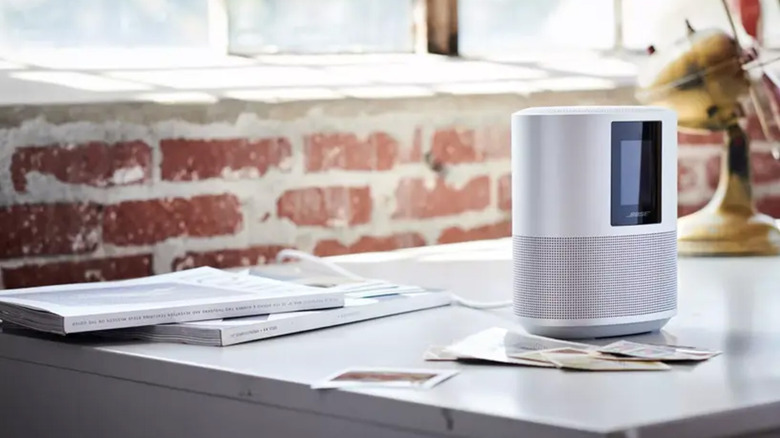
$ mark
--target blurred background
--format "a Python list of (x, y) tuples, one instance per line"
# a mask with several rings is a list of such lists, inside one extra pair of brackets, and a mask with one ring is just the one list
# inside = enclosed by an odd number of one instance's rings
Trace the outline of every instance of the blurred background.
[[(204, 265), (231, 267), (268, 263), (281, 248), (293, 247), (324, 256), (506, 237), (511, 233), (509, 114), (532, 105), (635, 104), (635, 86), (651, 45), (661, 52), (686, 35), (686, 18), (697, 29), (713, 27), (732, 33), (721, 0), (68, 0), (0, 0), (0, 287), (10, 288), (55, 283), (126, 278)], [(693, 212), (709, 200), (717, 184), (722, 134), (680, 132), (678, 214)], [(780, 169), (754, 119), (748, 116), (757, 203), (762, 212), (780, 217)], [(732, 13), (756, 16), (755, 38), (769, 56), (780, 50), (780, 6), (776, 0), (728, 0)], [(745, 28), (737, 26), (740, 42), (753, 42)]]
[[(414, 25), (420, 10), (433, 3), (433, 8), (448, 7), (457, 9), (458, 39), (461, 55), (478, 57), (491, 56), (506, 57), (519, 50), (616, 50), (643, 51), (649, 44), (660, 44), (682, 36), (681, 16), (697, 24), (716, 24), (725, 17), (721, 2), (716, 0), (552, 0), (541, 2), (526, 0), (469, 0), (434, 2), (418, 0), (132, 0), (1, 0), (2, 48), (14, 51), (43, 48), (125, 48), (129, 47), (214, 49), (232, 53), (343, 53), (412, 52), (415, 48)], [(766, 47), (777, 47), (780, 42), (778, 2), (761, 0), (763, 20), (762, 35)]]

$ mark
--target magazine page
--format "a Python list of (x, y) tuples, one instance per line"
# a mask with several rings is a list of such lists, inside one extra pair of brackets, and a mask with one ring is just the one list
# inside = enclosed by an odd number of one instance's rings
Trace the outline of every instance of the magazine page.
[(86, 283), (80, 286), (31, 288), (24, 291), (8, 294), (0, 293), (0, 302), (19, 305), (49, 312), (65, 317), (74, 316), (108, 314), (218, 304), (227, 304), (266, 298), (271, 299), (292, 300), (307, 296), (328, 295), (327, 290), (258, 277), (233, 274), (213, 268), (199, 268), (190, 270), (133, 280), (99, 283)]
[(192, 269), (153, 276), (131, 281), (135, 283), (154, 283), (164, 281), (174, 281), (178, 283), (184, 283), (229, 289), (235, 291), (242, 291), (254, 293), (275, 294), (281, 291), (288, 295), (293, 294), (303, 295), (323, 293), (322, 289), (314, 286), (296, 284), (271, 278), (235, 273), (210, 267), (201, 267)]
[(323, 288), (350, 294), (361, 292), (363, 297), (379, 296), (393, 294), (425, 291), (422, 287), (415, 285), (400, 284), (384, 280), (364, 278), (351, 278), (333, 274), (329, 275), (318, 273), (306, 272), (305, 270), (289, 268), (285, 270), (279, 267), (272, 269), (268, 267), (251, 268), (243, 275), (256, 276), (269, 279), (278, 279), (285, 282)]

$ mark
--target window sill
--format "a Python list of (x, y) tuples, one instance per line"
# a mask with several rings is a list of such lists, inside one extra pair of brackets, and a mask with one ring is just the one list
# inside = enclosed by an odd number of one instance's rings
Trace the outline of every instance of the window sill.
[(52, 52), (40, 51), (5, 57), (0, 63), (0, 106), (19, 112), (22, 107), (27, 118), (30, 111), (56, 112), (61, 105), (77, 106), (81, 117), (100, 118), (124, 107), (137, 112), (139, 103), (146, 110), (156, 113), (155, 106), (169, 115), (181, 112), (185, 118), (199, 107), (206, 108), (218, 104), (254, 110), (268, 104), (288, 104), (292, 105), (374, 101), (374, 105), (408, 99), (519, 98), (531, 105), (557, 104), (555, 96), (560, 96), (566, 104), (614, 94), (614, 104), (631, 102), (637, 66), (636, 60), (600, 57), (586, 54), (576, 56), (535, 55), (509, 61), (491, 61), (456, 59), (433, 55), (414, 55), (262, 56), (250, 58), (184, 51), (113, 51), (108, 52)]

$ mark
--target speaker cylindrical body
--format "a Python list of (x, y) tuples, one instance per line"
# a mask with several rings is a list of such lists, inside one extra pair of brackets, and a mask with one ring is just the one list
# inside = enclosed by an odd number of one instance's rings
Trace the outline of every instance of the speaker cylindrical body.
[(561, 338), (584, 338), (626, 335), (660, 329), (677, 311), (677, 118), (674, 112), (664, 108), (641, 106), (593, 107), (592, 106), (531, 108), (514, 113), (511, 122), (512, 144), (512, 215), (514, 312), (529, 333)]

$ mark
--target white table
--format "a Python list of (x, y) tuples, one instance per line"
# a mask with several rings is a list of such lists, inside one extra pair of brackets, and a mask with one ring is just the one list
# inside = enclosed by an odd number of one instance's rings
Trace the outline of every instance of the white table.
[[(0, 437), (241, 437), (245, 436), (280, 437), (549, 437), (612, 436), (616, 437), (769, 436), (780, 433), (780, 258), (680, 258), (680, 312), (662, 332), (638, 337), (723, 350), (723, 355), (697, 365), (676, 366), (671, 372), (588, 373), (506, 366), (424, 362), (420, 356), (429, 344), (442, 344), (493, 326), (516, 327), (509, 311), (481, 311), (457, 307), (436, 309), (225, 348), (139, 343), (68, 343), (8, 333), (0, 334)], [(493, 300), (509, 298), (510, 246), (507, 239), (335, 258), (340, 264), (367, 275), (434, 286), (445, 286), (468, 297)], [(315, 391), (308, 384), (344, 367), (355, 365), (458, 368), (462, 373), (429, 391), (379, 389)]]

